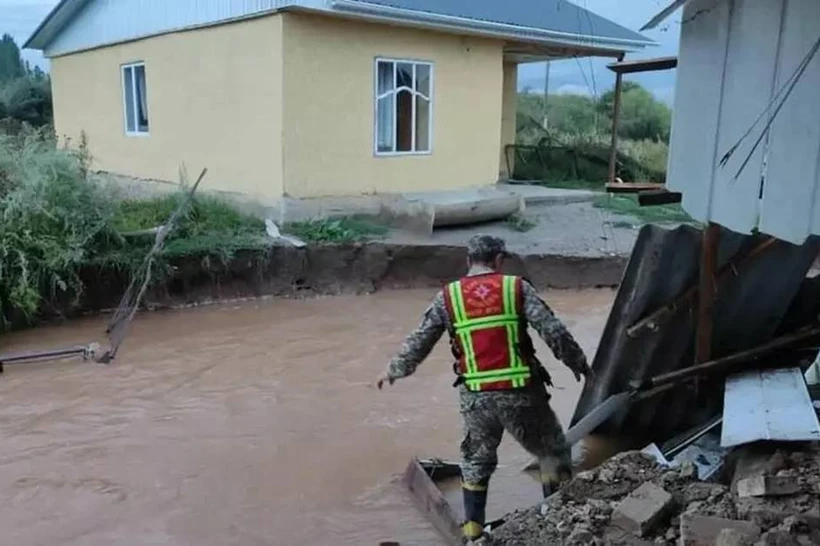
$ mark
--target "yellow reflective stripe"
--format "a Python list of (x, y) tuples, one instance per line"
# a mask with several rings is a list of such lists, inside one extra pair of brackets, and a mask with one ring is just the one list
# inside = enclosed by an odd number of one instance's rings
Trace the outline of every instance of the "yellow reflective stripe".
[(477, 363), (471, 336), (468, 332), (461, 332), (458, 334), (465, 353), (464, 356), (466, 368), (465, 376), (477, 372)]
[(494, 324), (508, 322), (513, 322), (518, 320), (518, 316), (514, 314), (505, 314), (495, 315), (472, 319), (461, 320), (453, 325), (458, 328), (472, 328), (487, 324)]
[(461, 291), (461, 285), (459, 281), (449, 284), (450, 296), (453, 308), (455, 322), (455, 326), (467, 320), (464, 304)]
[(530, 376), (530, 370), (526, 368), (514, 370), (510, 368), (506, 368), (504, 369), (492, 370), (477, 372), (465, 375), (466, 380), (467, 379), (473, 380), (500, 377), (508, 377), (519, 376), (526, 377)]
[(471, 491), (476, 491), (480, 492), (489, 490), (487, 485), (475, 484), (469, 483), (462, 481), (461, 485), (463, 489)]
[(504, 307), (506, 315), (515, 315), (515, 299), (514, 294), (515, 286), (514, 277), (510, 276), (503, 276), (503, 291)]

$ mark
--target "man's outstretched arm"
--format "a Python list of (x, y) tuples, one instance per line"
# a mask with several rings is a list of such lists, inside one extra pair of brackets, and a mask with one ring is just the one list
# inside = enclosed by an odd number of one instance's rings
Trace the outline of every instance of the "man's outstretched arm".
[(383, 380), (391, 383), (397, 379), (409, 376), (414, 373), (419, 364), (423, 362), (446, 330), (446, 311), (443, 293), (439, 292), (425, 311), (421, 323), (404, 341), (398, 353), (390, 362), (384, 375), (379, 381), (379, 389)]
[(581, 375), (590, 377), (591, 371), (584, 352), (562, 322), (558, 319), (550, 308), (538, 295), (534, 287), (528, 281), (522, 281), (522, 288), (523, 303), (525, 315), (530, 326), (534, 328), (549, 347), (557, 359), (561, 361), (574, 372), (576, 379), (580, 380)]

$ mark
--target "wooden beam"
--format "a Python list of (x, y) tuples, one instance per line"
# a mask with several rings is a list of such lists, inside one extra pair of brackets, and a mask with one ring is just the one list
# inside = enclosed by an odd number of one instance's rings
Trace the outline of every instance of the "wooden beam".
[(713, 324), (713, 312), (716, 287), (717, 255), (720, 237), (720, 225), (710, 223), (703, 231), (700, 268), (699, 297), (695, 353), (695, 365), (707, 361), (711, 358)]
[[(612, 125), (611, 146), (609, 162), (609, 182), (614, 184), (616, 176), (617, 154), (618, 137), (617, 136), (621, 107), (622, 84), (623, 78), (622, 74), (617, 73), (614, 94), (614, 99)], [(618, 60), (620, 63), (623, 59), (622, 55)]]
[[(645, 317), (627, 329), (627, 335), (634, 338), (644, 330), (654, 330), (661, 324), (673, 316), (678, 310), (688, 307), (700, 290), (697, 284), (689, 287), (685, 290), (671, 302), (651, 312)], [(772, 237), (765, 240), (746, 253), (740, 253), (718, 270), (718, 280), (722, 281), (728, 275), (737, 273), (740, 268), (763, 252), (775, 245), (778, 240)]]
[(659, 183), (645, 182), (611, 182), (606, 184), (606, 191), (610, 193), (636, 193), (649, 190), (662, 190), (665, 186)]
[(403, 482), (411, 494), (418, 507), (428, 518), (439, 533), (444, 537), (448, 544), (455, 546), (461, 546), (461, 531), (459, 527), (457, 518), (446, 499), (416, 458), (413, 458), (410, 462), (404, 474)]
[(669, 57), (662, 57), (650, 59), (642, 59), (626, 61), (621, 61), (609, 64), (607, 68), (615, 73), (626, 74), (655, 71), (669, 70), (677, 67), (678, 61), (677, 57), (671, 56)]

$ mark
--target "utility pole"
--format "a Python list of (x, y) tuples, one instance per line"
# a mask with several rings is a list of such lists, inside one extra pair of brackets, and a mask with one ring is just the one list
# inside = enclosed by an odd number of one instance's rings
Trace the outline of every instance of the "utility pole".
[(549, 84), (550, 74), (550, 62), (548, 59), (545, 64), (545, 79), (544, 83), (543, 104), (543, 110), (544, 114), (543, 123), (544, 130), (548, 129), (548, 112), (547, 108), (548, 104)]

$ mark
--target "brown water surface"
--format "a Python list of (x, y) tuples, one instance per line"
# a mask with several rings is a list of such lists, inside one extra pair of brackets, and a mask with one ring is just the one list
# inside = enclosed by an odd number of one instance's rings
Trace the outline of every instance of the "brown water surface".
[[(414, 376), (381, 393), (369, 386), (420, 316), (431, 295), (430, 291), (397, 291), (368, 296), (269, 301), (142, 315), (135, 321), (115, 363), (107, 366), (74, 360), (9, 366), (0, 380), (0, 518), (4, 544), (19, 546), (186, 545), (359, 545), (394, 539), (404, 545), (440, 544), (440, 539), (395, 480), (413, 455), (457, 460), (461, 430), (446, 343), (442, 343)], [(551, 292), (546, 297), (591, 356), (613, 297), (613, 291)], [(500, 452), (501, 465), (492, 486), (489, 517), (538, 501), (540, 488), (519, 469), (530, 459), (517, 445), (506, 439)], [(5, 338), (2, 352), (70, 346), (102, 338), (104, 319), (89, 319), (27, 332)], [(564, 424), (570, 417), (580, 390), (569, 371), (554, 361), (544, 345), (537, 347), (554, 378), (553, 406)]]

